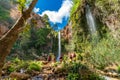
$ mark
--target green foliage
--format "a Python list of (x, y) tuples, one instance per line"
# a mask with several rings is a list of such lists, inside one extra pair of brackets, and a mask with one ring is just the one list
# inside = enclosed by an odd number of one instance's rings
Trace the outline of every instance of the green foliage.
[(40, 62), (34, 61), (36, 62), (31, 62), (29, 65), (28, 70), (30, 71), (35, 70), (36, 71), (40, 71), (41, 69), (42, 63)]
[(30, 31), (31, 27), (30, 29), (30, 24), (26, 24), (26, 25), (23, 31), (22, 32), (21, 34), (20, 32), (20, 36), (22, 40), (21, 41), (19, 46), (22, 45), (22, 46), (26, 46), (27, 44), (30, 40), (29, 41), (30, 35)]
[(105, 80), (105, 79), (99, 76), (97, 75), (99, 74), (95, 74), (95, 73), (90, 71), (89, 68), (77, 61), (78, 62), (72, 61), (73, 62), (68, 62), (68, 60), (66, 61), (69, 63), (63, 63), (63, 70), (66, 71), (67, 71), (68, 75), (67, 74), (66, 80)]
[(17, 0), (18, 4), (19, 4), (18, 8), (22, 13), (23, 11), (26, 7), (31, 1), (32, 0)]
[(27, 69), (29, 65), (29, 60), (28, 62), (26, 61), (21, 60), (19, 64), (17, 64), (16, 70), (19, 71), (22, 69), (24, 70), (28, 70)]
[(17, 57), (11, 61), (14, 63), (19, 64), (20, 63), (20, 59)]
[[(72, 42), (75, 46), (75, 50), (78, 53), (84, 53), (87, 57), (89, 62), (95, 66), (100, 69), (102, 69), (106, 66), (110, 64), (110, 63), (119, 62), (119, 58), (116, 58), (119, 56), (120, 50), (118, 46), (120, 45), (120, 41), (111, 36), (112, 35), (115, 33), (111, 34), (109, 33), (106, 35), (107, 34), (103, 32), (108, 30), (102, 30), (101, 28), (101, 34), (104, 38), (99, 41), (100, 37), (99, 39), (93, 38), (95, 39), (90, 39), (90, 36), (92, 35), (87, 35), (87, 31), (88, 32), (84, 12), (82, 9), (84, 9), (84, 5), (83, 1), (77, 0), (73, 0), (73, 6), (70, 17), (70, 22), (72, 22), (73, 37), (73, 41)], [(100, 22), (101, 20), (103, 24), (107, 19), (109, 20), (112, 18), (108, 19), (109, 17), (110, 16), (115, 17), (116, 21), (120, 19), (119, 17), (120, 10), (119, 8), (120, 4), (118, 0), (87, 0), (87, 1), (91, 7), (91, 9), (97, 8), (98, 10), (98, 11), (95, 15), (96, 18), (99, 18)], [(101, 26), (106, 26), (102, 24), (100, 25), (98, 25), (98, 27), (103, 28), (105, 28)], [(99, 20), (98, 22), (100, 23)], [(67, 48), (69, 48), (68, 46)]]
[(46, 28), (40, 28), (37, 32), (38, 35), (37, 36), (38, 40), (37, 38), (36, 46), (41, 45), (43, 45), (47, 43), (48, 40), (49, 42), (49, 39), (47, 37), (50, 32), (50, 29)]
[(63, 68), (65, 68), (68, 73), (78, 73), (79, 75), (79, 71), (83, 68), (85, 69), (86, 68), (87, 70), (87, 67), (83, 65), (79, 62), (73, 61), (69, 61), (69, 59), (65, 58), (68, 60), (64, 61), (63, 60), (62, 66), (63, 64)]
[(14, 57), (11, 61), (11, 64), (9, 68), (8, 66), (8, 72), (10, 73), (16, 71), (21, 71), (19, 70), (23, 68), (24, 69), (27, 69), (25, 68), (29, 66), (25, 66), (29, 64), (28, 63), (19, 59), (17, 56), (15, 59)]
[(119, 40), (114, 38), (109, 32), (106, 37), (106, 38), (101, 39), (97, 44), (92, 44), (87, 42), (84, 47), (85, 47), (85, 52), (84, 53), (88, 54), (86, 55), (88, 59), (89, 62), (95, 66), (100, 69), (102, 69), (106, 66), (110, 64), (110, 63), (119, 62), (120, 59), (117, 57), (120, 56), (119, 52), (120, 54), (119, 44), (120, 46), (120, 41)]
[(21, 55), (22, 56), (21, 54), (23, 54), (23, 52), (26, 53), (28, 52), (25, 50), (29, 48), (29, 44), (30, 40), (29, 41), (30, 37), (30, 25), (28, 24), (26, 24), (24, 30), (19, 34), (19, 38), (15, 43), (11, 51), (11, 53), (16, 53)]
[[(37, 25), (33, 22), (38, 21), (33, 19), (32, 19), (30, 24), (27, 23), (25, 26), (25, 28), (21, 34), (20, 32), (19, 38), (12, 49), (11, 53), (16, 53), (20, 54), (21, 57), (24, 55), (24, 58), (28, 56), (31, 58), (31, 57), (33, 53), (39, 55), (41, 55), (41, 53), (49, 53), (51, 51), (51, 47), (52, 43), (49, 47), (48, 44), (50, 44), (55, 36), (54, 37), (54, 32), (51, 28), (48, 20), (48, 17), (49, 16), (45, 15), (41, 18), (40, 18), (43, 23), (44, 24), (45, 24), (43, 28), (39, 28), (35, 26)], [(22, 53), (23, 55), (21, 55)], [(27, 55), (28, 54), (30, 55)]]
[(23, 71), (27, 72), (35, 70), (36, 71), (40, 71), (42, 68), (42, 62), (38, 61), (33, 61), (27, 60), (29, 61), (21, 60), (18, 58), (14, 58), (11, 62), (11, 64), (10, 65), (6, 65), (8, 66), (7, 71), (8, 73), (15, 72), (20, 72), (22, 68), (23, 70)]
[(21, 11), (23, 11), (23, 10), (26, 6), (26, 1), (28, 0), (18, 0), (16, 1), (20, 4), (19, 5), (18, 9)]
[(14, 72), (16, 69), (14, 65), (10, 65), (8, 69), (7, 70), (9, 73)]
[(69, 72), (74, 73), (79, 73), (79, 70), (84, 66), (81, 64), (76, 62), (72, 62), (69, 68)]
[[(99, 76), (96, 74), (90, 74), (88, 79), (91, 80), (107, 80), (105, 79), (104, 78)], [(87, 80), (85, 79), (83, 78), (83, 80)]]
[(9, 73), (16, 71), (20, 71), (22, 69), (27, 69), (28, 65), (28, 62), (21, 60), (17, 57), (15, 59), (14, 57), (11, 61), (11, 64), (9, 66), (7, 70)]
[(44, 24), (45, 22), (46, 27), (49, 28), (50, 28), (50, 25), (48, 16), (46, 14), (42, 17)]
[(71, 46), (73, 46), (75, 52), (80, 53), (81, 53), (82, 48), (81, 50), (81, 44), (84, 44), (84, 37), (86, 37), (86, 33), (88, 33), (87, 28), (86, 29), (87, 24), (85, 20), (85, 14), (82, 12), (84, 8), (83, 9), (84, 3), (84, 1), (80, 0), (73, 0), (73, 6), (71, 12), (70, 19), (70, 23), (72, 23), (71, 27), (72, 25), (72, 34), (73, 32), (72, 37)]
[[(49, 27), (44, 27), (46, 28), (41, 28), (36, 31), (36, 35), (37, 33), (36, 38), (35, 44), (34, 44), (36, 48), (40, 48), (39, 50), (40, 52), (38, 53), (42, 52), (46, 52), (45, 53), (47, 52), (47, 54), (50, 50), (51, 49), (49, 45), (49, 47), (47, 47), (48, 43), (51, 43), (52, 37), (51, 34), (51, 28)], [(45, 46), (47, 50), (43, 49)], [(53, 44), (51, 44), (51, 45), (52, 45)]]
[(6, 10), (10, 10), (11, 6), (10, 1), (12, 0), (0, 0), (0, 6)]
[(66, 79), (67, 80), (79, 80), (79, 74), (77, 73), (68, 73), (68, 75)]
[[(120, 4), (119, 0), (95, 0), (94, 3), (94, 4), (98, 10), (97, 15), (96, 13), (96, 18), (97, 16), (99, 20), (104, 24), (106, 24), (106, 27), (110, 29), (110, 27), (112, 32), (115, 28), (116, 27), (118, 27), (119, 30), (119, 26), (118, 25), (120, 20), (120, 16), (119, 12), (120, 14), (120, 9), (119, 8)], [(106, 23), (107, 21), (105, 20), (112, 21), (107, 23), (107, 25)], [(112, 25), (116, 26), (112, 28)], [(117, 30), (114, 31), (117, 32)], [(108, 23), (109, 25), (108, 24), (107, 26)]]
[(65, 48), (67, 52), (71, 52), (74, 51), (75, 47), (75, 44), (72, 39), (70, 43), (65, 45)]
[(6, 9), (2, 6), (0, 6), (0, 22), (2, 20), (6, 20), (10, 18), (9, 12), (10, 11)]
[(7, 21), (8, 22), (12, 22), (12, 20), (10, 16), (10, 11), (9, 13), (11, 6), (9, 0), (0, 0), (0, 20), (3, 24), (4, 23)]
[(116, 13), (120, 12), (119, 8), (118, 8), (120, 5), (119, 1), (117, 0), (111, 0), (105, 1), (107, 0), (103, 0), (99, 1), (101, 0), (96, 0), (95, 5), (96, 3), (96, 6), (104, 13), (102, 14), (105, 18), (106, 17), (110, 14), (118, 14)]
[(118, 66), (118, 73), (120, 73), (120, 66)]
[(73, 15), (74, 13), (74, 11), (75, 13), (80, 5), (81, 0), (80, 2), (80, 0), (72, 0), (73, 2), (73, 6), (71, 10), (71, 13), (69, 14)]

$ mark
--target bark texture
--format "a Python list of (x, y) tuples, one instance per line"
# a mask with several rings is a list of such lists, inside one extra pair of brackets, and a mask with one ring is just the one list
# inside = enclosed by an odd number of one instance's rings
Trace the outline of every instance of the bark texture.
[(10, 52), (11, 49), (14, 43), (17, 39), (19, 34), (23, 29), (24, 27), (24, 25), (27, 19), (29, 18), (32, 11), (34, 7), (38, 0), (33, 0), (30, 5), (28, 9), (23, 12), (23, 13), (13, 26), (6, 34), (1, 37), (0, 42), (0, 78), (2, 73), (2, 68), (4, 64), (6, 57)]

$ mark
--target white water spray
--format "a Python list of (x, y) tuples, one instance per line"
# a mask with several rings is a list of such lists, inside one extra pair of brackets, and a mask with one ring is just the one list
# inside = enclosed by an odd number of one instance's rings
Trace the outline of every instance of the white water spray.
[(97, 35), (97, 33), (95, 21), (90, 9), (89, 5), (86, 5), (86, 16), (87, 22), (91, 35)]
[(58, 62), (61, 56), (61, 39), (60, 30), (58, 33), (58, 55), (57, 60)]

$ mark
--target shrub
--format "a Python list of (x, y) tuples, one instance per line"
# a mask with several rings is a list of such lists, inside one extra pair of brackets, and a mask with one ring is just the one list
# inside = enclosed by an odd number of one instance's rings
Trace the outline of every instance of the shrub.
[(9, 71), (7, 72), (11, 72), (9, 73), (16, 71), (20, 71), (20, 69), (27, 69), (28, 65), (29, 65), (27, 61), (20, 60), (19, 58), (15, 58), (12, 60), (12, 64), (10, 65), (9, 66), (7, 70)]
[(92, 80), (106, 80), (104, 78), (99, 76), (96, 74), (90, 74), (88, 78), (82, 79), (83, 80), (87, 80), (85, 79)]
[(17, 69), (13, 66), (11, 64), (10, 67), (6, 70), (10, 73), (13, 72)]
[(29, 65), (28, 62), (24, 61), (21, 61), (19, 65), (18, 63), (16, 70), (19, 71), (21, 70), (19, 69), (27, 69)]
[(84, 53), (86, 53), (86, 57), (88, 58), (86, 58), (91, 64), (100, 69), (104, 69), (104, 67), (112, 63), (119, 62), (120, 58), (117, 58), (120, 56), (119, 52), (120, 54), (120, 47), (119, 49), (120, 41), (117, 39), (116, 39), (109, 34), (107, 34), (107, 36), (99, 41), (99, 42), (96, 43), (98, 44), (93, 44), (89, 42), (87, 42), (83, 45), (85, 45), (85, 49)]
[(74, 73), (79, 73), (79, 71), (82, 67), (84, 65), (80, 65), (82, 64), (75, 62), (73, 62), (69, 65), (67, 66), (71, 66), (67, 69), (69, 69), (69, 72)]
[(22, 61), (17, 57), (13, 59), (12, 62), (18, 64)]
[(118, 73), (120, 73), (120, 66), (118, 66)]
[(36, 62), (31, 62), (28, 67), (29, 72), (30, 71), (35, 70), (36, 71), (40, 71), (42, 66), (42, 63), (40, 62), (38, 62), (34, 61)]
[(67, 80), (79, 80), (79, 74), (77, 73), (68, 73), (68, 75), (66, 79)]

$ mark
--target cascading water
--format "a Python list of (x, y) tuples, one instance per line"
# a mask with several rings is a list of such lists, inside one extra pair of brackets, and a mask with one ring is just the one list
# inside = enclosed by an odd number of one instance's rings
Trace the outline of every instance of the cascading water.
[(89, 5), (86, 5), (86, 16), (87, 22), (89, 29), (90, 32), (92, 36), (97, 37), (98, 36), (96, 26), (95, 21), (90, 9)]
[(58, 55), (57, 60), (58, 62), (61, 56), (61, 39), (60, 30), (58, 33)]

